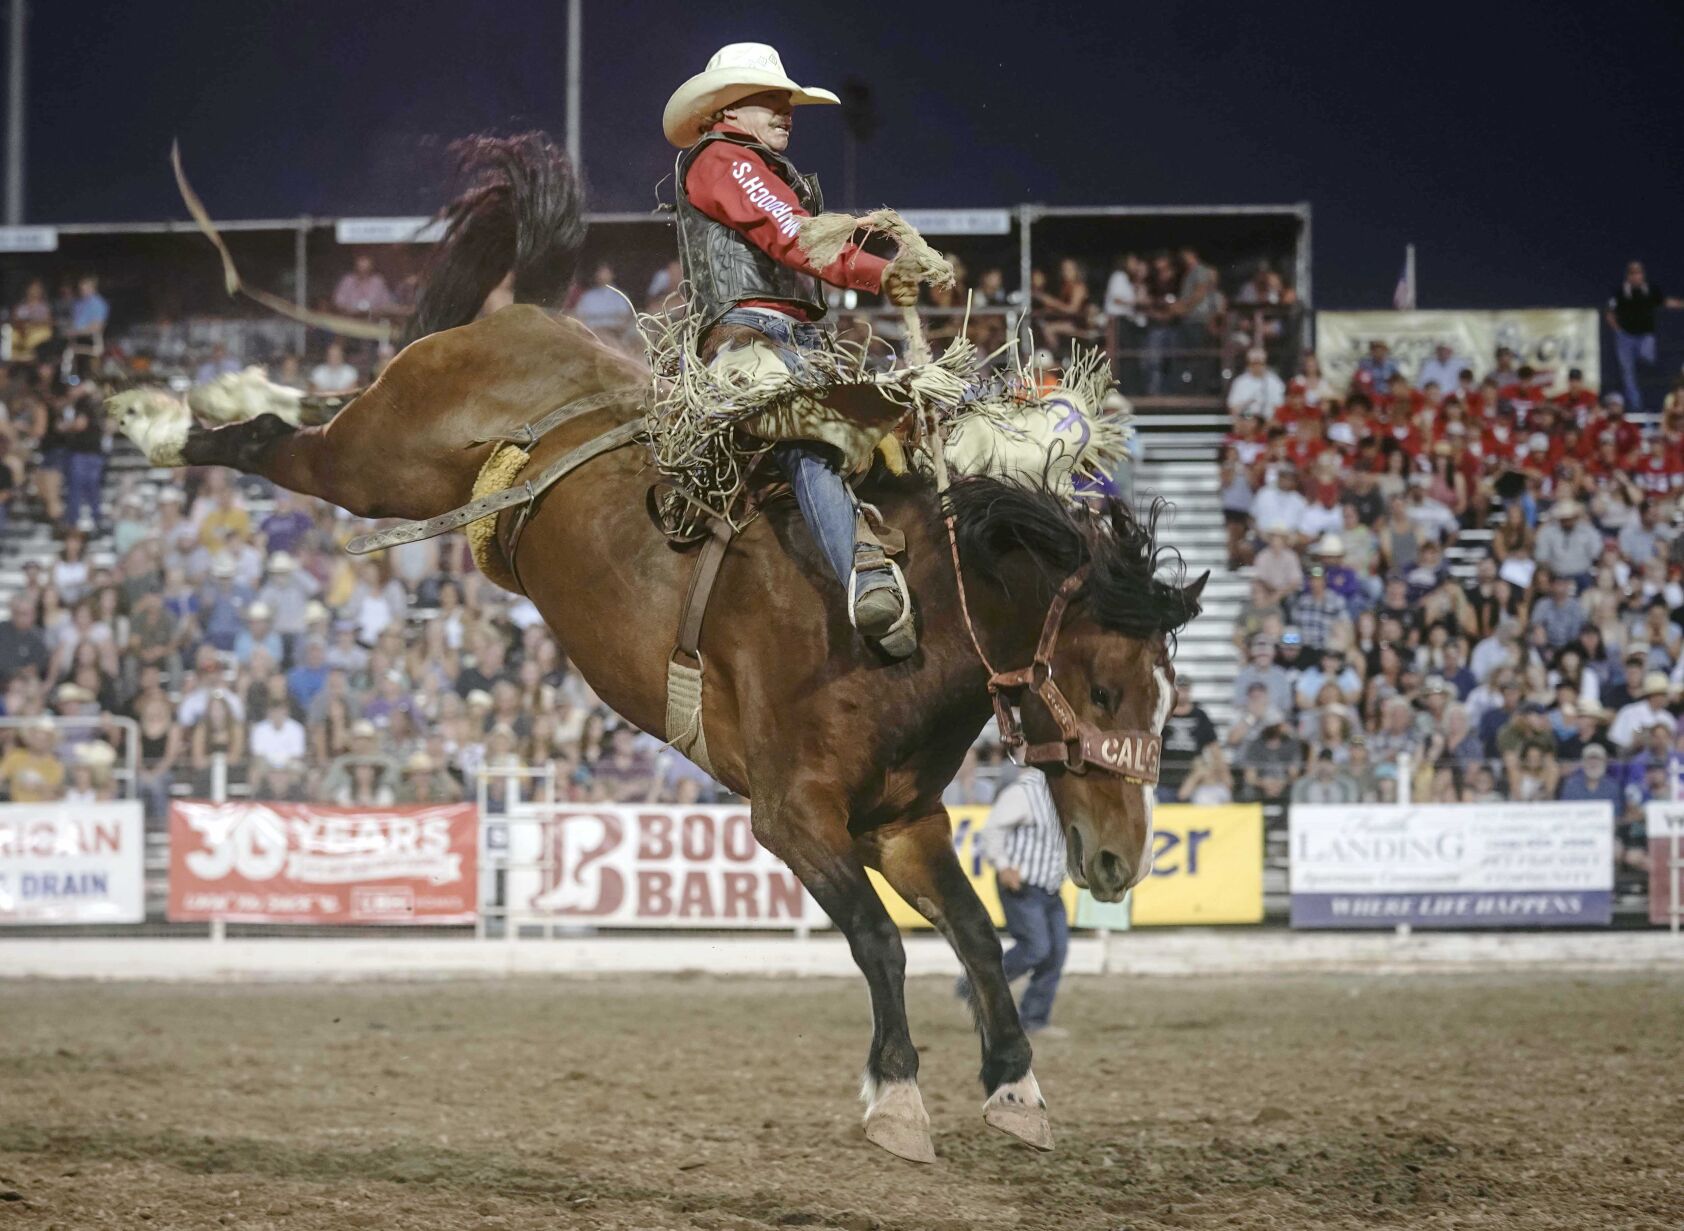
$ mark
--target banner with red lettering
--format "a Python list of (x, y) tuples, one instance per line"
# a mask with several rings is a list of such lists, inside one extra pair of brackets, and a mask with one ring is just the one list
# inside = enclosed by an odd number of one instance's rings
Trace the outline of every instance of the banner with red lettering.
[(89, 803), (19, 803), (0, 805), (0, 924), (138, 923), (144, 919), (142, 804), (136, 800)]
[(829, 922), (792, 872), (756, 842), (746, 806), (564, 806), (535, 819), (509, 819), (509, 861), (505, 899), (515, 915), (609, 927), (784, 928), (823, 926)]
[(222, 919), (227, 921), (334, 924), (472, 923), (477, 916), (477, 809), (471, 804), (374, 808), (251, 802), (217, 804), (188, 802), (171, 804), (168, 917), (173, 921)]

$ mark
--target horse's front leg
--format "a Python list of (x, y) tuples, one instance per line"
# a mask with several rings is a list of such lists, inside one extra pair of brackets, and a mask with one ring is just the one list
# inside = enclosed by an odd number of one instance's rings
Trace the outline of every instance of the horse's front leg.
[(756, 792), (751, 808), (755, 837), (792, 869), (848, 941), (854, 958), (868, 984), (873, 1018), (873, 1035), (864, 1077), (865, 1129), (867, 1139), (898, 1156), (915, 1162), (934, 1162), (928, 1118), (917, 1083), (918, 1056), (910, 1038), (904, 999), (905, 952), (900, 935), (852, 847), (844, 803), (823, 788), (797, 788), (776, 796)]
[(981, 1081), (988, 1096), (983, 1107), (986, 1122), (1041, 1149), (1053, 1148), (1045, 1100), (1031, 1069), (1032, 1049), (1020, 1021), (1002, 965), (1002, 949), (995, 926), (961, 866), (954, 849), (950, 822), (945, 807), (934, 812), (912, 821), (896, 823), (862, 835), (856, 842), (864, 861), (879, 870), (899, 894), (945, 935), (964, 967), (982, 1047)]

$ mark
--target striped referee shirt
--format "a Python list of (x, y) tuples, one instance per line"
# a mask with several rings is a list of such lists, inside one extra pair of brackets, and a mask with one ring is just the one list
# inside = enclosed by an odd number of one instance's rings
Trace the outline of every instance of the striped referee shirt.
[(995, 868), (1015, 868), (1025, 882), (1051, 893), (1059, 893), (1066, 876), (1066, 847), (1058, 814), (1042, 771), (1026, 767), (1017, 779), (999, 792), (980, 835), (983, 855)]

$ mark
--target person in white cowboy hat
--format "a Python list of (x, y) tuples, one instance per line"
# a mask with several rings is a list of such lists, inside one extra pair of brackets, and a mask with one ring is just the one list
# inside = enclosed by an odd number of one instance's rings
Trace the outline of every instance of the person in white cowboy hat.
[[(819, 324), (828, 312), (823, 286), (884, 294), (897, 306), (917, 302), (917, 278), (850, 242), (823, 265), (813, 263), (802, 243), (802, 225), (824, 207), (816, 176), (801, 174), (786, 155), (795, 106), (840, 102), (831, 91), (799, 85), (787, 75), (777, 51), (762, 43), (735, 43), (716, 51), (704, 70), (679, 86), (665, 106), (662, 129), (679, 151), (674, 174), (679, 252), (690, 312), (699, 321), (698, 344), (704, 362), (740, 364), (744, 351), (774, 350), (776, 363), (796, 371), (801, 351), (823, 349), (827, 339)], [(915, 645), (912, 620), (901, 619), (910, 603), (880, 547), (856, 540), (857, 502), (829, 451), (804, 441), (786, 440), (774, 446), (774, 456), (789, 479), (806, 522), (840, 582), (852, 593), (854, 625), (892, 656), (910, 654)]]

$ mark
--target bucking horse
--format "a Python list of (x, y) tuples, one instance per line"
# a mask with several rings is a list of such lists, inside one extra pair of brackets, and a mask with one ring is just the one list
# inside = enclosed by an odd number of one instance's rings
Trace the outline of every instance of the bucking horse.
[[(711, 564), (719, 600), (688, 638), (707, 675), (699, 710), (711, 772), (749, 800), (755, 837), (791, 868), (844, 936), (869, 988), (873, 1028), (863, 1083), (866, 1138), (906, 1160), (935, 1159), (905, 1007), (903, 939), (866, 874), (874, 868), (949, 941), (967, 975), (981, 1047), (985, 1121), (1043, 1150), (1052, 1144), (1046, 1105), (1005, 975), (997, 930), (959, 864), (942, 795), (985, 721), (995, 717), (1010, 748), (1045, 771), (1068, 845), (1068, 874), (1101, 901), (1117, 901), (1150, 870), (1159, 736), (1174, 697), (1174, 634), (1197, 614), (1204, 577), (1186, 585), (1176, 553), (1155, 543), (1158, 506), (1142, 517), (1121, 501), (1072, 501), (1043, 483), (960, 475), (941, 491), (920, 473), (892, 474), (879, 463), (859, 490), (906, 539), (903, 562), (919, 619), (918, 650), (893, 662), (855, 635), (840, 593), (790, 498), (768, 498)], [(519, 469), (500, 484), (517, 502), (477, 511), (510, 573), (604, 703), (657, 739), (676, 740), (669, 671), (683, 628), (702, 545), (675, 543), (652, 512), (650, 456), (640, 429), (652, 381), (648, 367), (552, 311), (567, 288), (585, 232), (580, 190), (567, 159), (539, 135), (466, 143), (472, 186), (442, 213), (447, 225), (400, 351), (374, 382), (323, 424), (272, 410), (216, 427), (198, 422), (188, 406), (156, 391), (129, 391), (110, 400), (117, 423), (157, 464), (231, 467), (370, 519), (444, 520), (482, 494), (488, 460), (514, 443)], [(481, 316), (487, 297), (511, 279), (515, 304)], [(561, 462), (565, 477), (521, 495), (521, 484)]]

